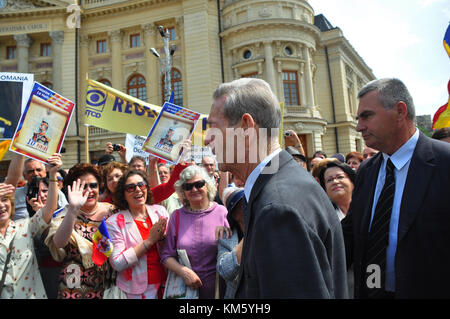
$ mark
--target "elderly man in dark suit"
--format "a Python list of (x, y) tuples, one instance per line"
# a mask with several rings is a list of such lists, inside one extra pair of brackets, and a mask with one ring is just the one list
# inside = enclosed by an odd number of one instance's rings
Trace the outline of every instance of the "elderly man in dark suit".
[(299, 166), (288, 152), (280, 149), (278, 141), (279, 126), (281, 120), (279, 102), (265, 80), (244, 78), (232, 82), (221, 84), (214, 92), (212, 105), (208, 120), (210, 127), (205, 144), (211, 147), (217, 159), (220, 171), (229, 171), (245, 182), (244, 192), (247, 206), (244, 210), (245, 231), (242, 258), (240, 268), (237, 298), (347, 298), (345, 254), (342, 231), (336, 214), (326, 194), (308, 172)]
[(358, 93), (359, 103), (357, 114), (358, 124), (356, 128), (361, 133), (367, 145), (380, 151), (377, 155), (362, 163), (357, 174), (351, 205), (347, 216), (342, 222), (345, 240), (348, 267), (353, 261), (355, 280), (355, 298), (415, 298), (450, 297), (450, 277), (446, 275), (450, 268), (450, 145), (427, 137), (414, 126), (415, 111), (412, 98), (404, 84), (399, 79), (379, 79), (369, 83)]

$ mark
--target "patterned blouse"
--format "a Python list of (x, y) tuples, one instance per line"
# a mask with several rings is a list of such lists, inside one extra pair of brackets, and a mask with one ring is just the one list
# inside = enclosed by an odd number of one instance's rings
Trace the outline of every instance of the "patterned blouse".
[[(113, 272), (108, 262), (99, 267), (92, 262), (92, 236), (96, 232), (101, 221), (92, 220), (82, 215), (78, 215), (68, 244), (63, 248), (58, 248), (54, 245), (53, 238), (63, 219), (67, 211), (67, 206), (58, 216), (52, 219), (48, 236), (45, 241), (54, 259), (62, 263), (62, 268), (59, 281), (58, 295), (58, 299), (102, 299), (105, 287), (109, 286), (113, 276)], [(113, 213), (112, 209), (104, 218), (106, 219)]]
[(4, 266), (11, 241), (14, 240), (13, 244), (11, 257), (7, 269), (7, 273), (3, 290), (1, 295), (1, 299), (34, 299), (36, 298), (43, 299), (47, 298), (40, 274), (36, 257), (34, 251), (34, 245), (33, 238), (39, 239), (44, 230), (50, 226), (42, 219), (42, 212), (40, 209), (33, 217), (20, 219), (14, 221), (10, 220), (5, 236), (0, 235), (0, 278), (3, 273)]

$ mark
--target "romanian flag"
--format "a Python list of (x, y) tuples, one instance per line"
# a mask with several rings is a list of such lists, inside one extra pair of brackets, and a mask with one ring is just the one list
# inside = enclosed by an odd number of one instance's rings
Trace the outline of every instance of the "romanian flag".
[(447, 53), (449, 56), (450, 58), (450, 25), (449, 25), (446, 31), (443, 41), (443, 43)]
[(1, 142), (0, 143), (0, 160), (2, 160), (2, 159), (6, 153), (9, 149), (11, 142), (11, 140), (6, 140)]
[(97, 232), (95, 232), (92, 238), (93, 246), (92, 253), (92, 257), (93, 261), (97, 266), (101, 266), (108, 258), (111, 254), (113, 250), (113, 246), (111, 242), (109, 234), (104, 220), (103, 218), (102, 222), (98, 228)]

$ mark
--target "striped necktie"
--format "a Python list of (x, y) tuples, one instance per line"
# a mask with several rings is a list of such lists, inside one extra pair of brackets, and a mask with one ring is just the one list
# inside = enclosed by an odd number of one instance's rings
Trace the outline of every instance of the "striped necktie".
[[(387, 247), (389, 242), (389, 229), (395, 191), (395, 180), (394, 171), (395, 167), (389, 158), (386, 165), (386, 172), (385, 183), (380, 194), (375, 210), (372, 222), (368, 236), (366, 255), (366, 271), (369, 265), (378, 265), (381, 273), (380, 284), (381, 282), (381, 288), (370, 288), (366, 277), (365, 285), (367, 286), (367, 296), (370, 298), (382, 298), (385, 293), (386, 254)], [(366, 272), (366, 276), (370, 276), (370, 272)]]

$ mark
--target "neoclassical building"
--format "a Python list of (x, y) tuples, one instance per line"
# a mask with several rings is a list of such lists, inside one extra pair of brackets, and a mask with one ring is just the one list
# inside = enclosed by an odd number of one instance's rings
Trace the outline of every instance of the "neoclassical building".
[[(33, 73), (36, 80), (76, 102), (77, 110), (73, 117), (64, 145), (67, 150), (63, 159), (67, 167), (84, 160), (86, 154), (84, 116), (86, 76), (153, 104), (162, 105), (164, 98), (164, 78), (159, 60), (149, 51), (154, 47), (164, 60), (163, 41), (157, 26), (163, 26), (170, 34), (170, 45), (177, 45), (173, 56), (170, 82), (176, 103), (205, 114), (209, 112), (213, 91), (220, 83), (243, 77), (256, 77), (266, 80), (284, 105), (284, 128), (296, 131), (301, 137), (309, 157), (317, 150), (323, 150), (330, 155), (339, 152), (344, 154), (356, 150), (362, 150), (364, 142), (356, 127), (357, 92), (366, 83), (375, 78), (371, 70), (343, 35), (343, 31), (333, 25), (321, 14), (317, 15), (307, 0), (83, 0), (74, 5), (72, 0), (0, 0), (0, 72), (14, 72)], [(103, 154), (106, 142), (124, 143), (125, 135), (91, 127), (88, 131), (90, 158), (94, 160)], [(5, 156), (3, 166), (7, 163), (9, 156)], [(326, 14), (332, 19), (332, 12)]]

